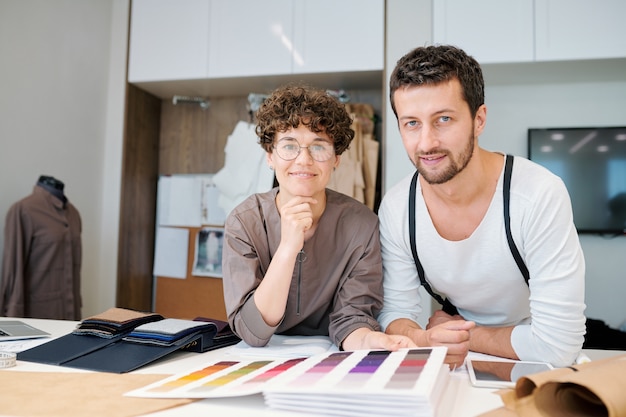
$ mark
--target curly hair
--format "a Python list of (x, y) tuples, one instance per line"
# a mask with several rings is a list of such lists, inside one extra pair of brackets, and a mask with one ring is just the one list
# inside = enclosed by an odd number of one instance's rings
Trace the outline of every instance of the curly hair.
[(418, 47), (408, 53), (399, 60), (390, 77), (390, 101), (392, 109), (397, 117), (394, 99), (394, 92), (400, 88), (408, 86), (434, 85), (457, 78), (461, 85), (464, 100), (468, 103), (473, 118), (479, 107), (484, 104), (484, 82), (481, 68), (477, 61), (459, 48), (449, 45), (438, 45), (436, 46)]
[(354, 137), (355, 133), (351, 126), (352, 120), (344, 106), (326, 92), (303, 85), (286, 85), (275, 90), (263, 103), (257, 112), (256, 117), (257, 123), (255, 131), (259, 139), (259, 143), (265, 151), (271, 153), (275, 137), (278, 132), (282, 132), (304, 125), (314, 132), (325, 132), (333, 142), (335, 154), (340, 155), (347, 149)]

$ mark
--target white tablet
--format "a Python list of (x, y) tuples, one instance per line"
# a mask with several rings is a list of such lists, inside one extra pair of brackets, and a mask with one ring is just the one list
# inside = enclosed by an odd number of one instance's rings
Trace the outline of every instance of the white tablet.
[(515, 387), (515, 383), (520, 377), (536, 373), (552, 370), (553, 368), (549, 363), (525, 361), (480, 360), (467, 358), (466, 362), (467, 368), (471, 382), (475, 387), (506, 388)]

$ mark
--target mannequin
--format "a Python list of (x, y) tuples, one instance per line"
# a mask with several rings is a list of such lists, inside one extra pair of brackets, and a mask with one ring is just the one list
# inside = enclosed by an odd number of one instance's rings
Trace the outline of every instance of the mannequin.
[(41, 175), (38, 180), (37, 185), (41, 186), (47, 190), (52, 194), (63, 201), (65, 203), (68, 201), (64, 194), (64, 183), (61, 181), (51, 176)]
[(34, 187), (32, 194), (11, 205), (6, 217), (2, 272), (2, 279), (0, 283), (0, 316), (44, 318), (50, 319), (81, 320), (80, 270), (82, 258), (81, 237), (82, 225), (79, 213), (64, 194), (64, 182), (49, 176), (41, 175)]
[(58, 180), (51, 176), (47, 176), (43, 175), (39, 177), (38, 184), (50, 186), (58, 190), (63, 191), (64, 187), (64, 183), (62, 181)]

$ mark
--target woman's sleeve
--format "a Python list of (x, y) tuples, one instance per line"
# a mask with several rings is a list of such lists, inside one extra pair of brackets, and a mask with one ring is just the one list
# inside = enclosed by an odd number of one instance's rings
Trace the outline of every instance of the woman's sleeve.
[[(340, 347), (344, 339), (355, 330), (362, 327), (378, 332), (380, 328), (376, 318), (382, 307), (383, 300), (382, 283), (382, 262), (380, 250), (380, 243), (377, 218), (372, 221), (359, 222), (360, 227), (354, 229), (355, 233), (349, 236), (344, 236), (344, 246), (350, 250), (353, 257), (358, 257), (358, 259), (342, 279), (337, 291), (334, 309), (330, 316), (330, 323), (329, 334), (334, 343)], [(349, 264), (353, 263), (348, 259)], [(337, 250), (346, 250), (337, 248)]]
[(257, 252), (268, 248), (258, 248), (258, 242), (264, 239), (256, 239), (256, 246), (251, 231), (237, 215), (231, 213), (226, 220), (222, 259), (224, 298), (229, 323), (234, 332), (250, 346), (265, 346), (275, 331), (277, 327), (268, 326), (263, 319), (254, 301), (254, 293), (263, 278), (263, 273), (260, 260)]

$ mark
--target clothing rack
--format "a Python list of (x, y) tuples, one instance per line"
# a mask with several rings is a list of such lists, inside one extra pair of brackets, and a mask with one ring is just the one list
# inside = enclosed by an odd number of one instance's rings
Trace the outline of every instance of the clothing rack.
[(328, 94), (336, 98), (340, 103), (345, 103), (343, 104), (350, 102), (350, 96), (345, 90), (341, 89), (339, 90), (326, 90), (327, 94)]
[(172, 99), (173, 105), (177, 105), (180, 103), (192, 104), (196, 104), (200, 106), (203, 110), (207, 110), (210, 106), (210, 102), (207, 98), (201, 97), (192, 97), (188, 96), (174, 95)]

